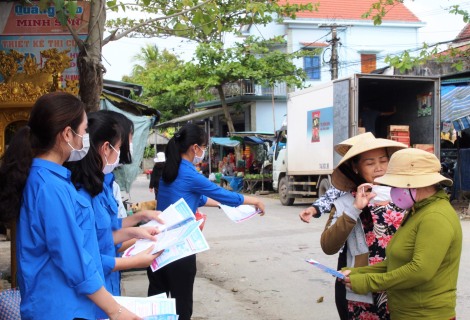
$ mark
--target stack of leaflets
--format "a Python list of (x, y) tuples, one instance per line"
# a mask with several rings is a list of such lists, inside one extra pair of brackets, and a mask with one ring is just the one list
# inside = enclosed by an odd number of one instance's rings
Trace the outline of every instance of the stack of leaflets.
[(205, 251), (209, 249), (207, 241), (199, 228), (199, 222), (195, 220), (195, 216), (183, 198), (170, 206), (160, 214), (160, 218), (165, 222), (165, 225), (153, 220), (141, 226), (150, 226), (157, 227), (160, 231), (155, 242), (147, 239), (140, 239), (132, 246), (124, 252), (123, 257), (127, 257), (135, 255), (154, 245), (153, 254), (163, 250), (163, 253), (154, 260), (150, 267), (154, 271), (172, 262), (190, 255)]
[(329, 274), (330, 274), (340, 279), (344, 279), (345, 277), (342, 273), (336, 270), (326, 266), (317, 261), (313, 259), (306, 259), (305, 261), (310, 264)]
[(134, 297), (114, 296), (114, 298), (119, 304), (123, 306), (130, 311), (145, 320), (178, 320), (178, 316), (176, 313), (176, 308), (175, 299), (169, 298), (163, 293), (158, 295), (147, 297)]

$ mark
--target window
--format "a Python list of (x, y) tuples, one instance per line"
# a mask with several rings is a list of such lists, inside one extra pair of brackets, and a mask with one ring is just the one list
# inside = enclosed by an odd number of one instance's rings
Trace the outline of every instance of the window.
[(311, 80), (320, 80), (320, 73), (321, 69), (320, 62), (320, 56), (316, 55), (311, 55), (313, 56), (306, 56), (302, 59), (304, 59), (304, 70), (307, 74), (307, 78)]
[(369, 73), (376, 69), (376, 54), (361, 54), (361, 72), (364, 73)]

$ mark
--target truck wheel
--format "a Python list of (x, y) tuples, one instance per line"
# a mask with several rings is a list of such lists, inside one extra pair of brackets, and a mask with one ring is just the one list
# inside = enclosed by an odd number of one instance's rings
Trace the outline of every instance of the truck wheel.
[(286, 176), (280, 179), (278, 191), (279, 189), (279, 194), (280, 200), (282, 205), (286, 206), (290, 206), (293, 205), (295, 198), (291, 197), (288, 197), (288, 184)]
[(330, 187), (330, 183), (328, 179), (326, 178), (325, 178), (321, 180), (319, 185), (318, 188), (318, 198), (319, 198), (325, 194)]

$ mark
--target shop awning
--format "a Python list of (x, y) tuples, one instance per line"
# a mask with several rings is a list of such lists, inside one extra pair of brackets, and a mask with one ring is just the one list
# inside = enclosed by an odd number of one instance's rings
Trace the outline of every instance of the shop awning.
[(470, 128), (470, 86), (443, 86), (441, 100), (441, 121), (451, 121), (458, 132), (464, 129)]
[(262, 144), (266, 141), (272, 141), (274, 138), (274, 133), (272, 132), (249, 131), (242, 131), (244, 132), (239, 132), (227, 133), (233, 138), (241, 138), (242, 141), (245, 142), (252, 144)]
[[(197, 120), (202, 120), (217, 116), (225, 114), (223, 107), (218, 107), (216, 108), (212, 108), (194, 112), (180, 117), (175, 118), (165, 122), (159, 124), (156, 126), (160, 128), (171, 127), (175, 127), (186, 124), (188, 121)], [(232, 115), (236, 110), (233, 106), (229, 106), (229, 111)], [(241, 106), (245, 108), (247, 106)]]
[(222, 107), (219, 108), (209, 109), (192, 113), (179, 117), (170, 120), (159, 124), (156, 126), (160, 128), (176, 126), (179, 124), (184, 124), (192, 120), (200, 120), (215, 116), (222, 114), (224, 112)]
[(235, 147), (239, 145), (241, 143), (237, 140), (232, 140), (231, 138), (221, 137), (211, 137), (211, 143), (220, 145), (228, 147)]

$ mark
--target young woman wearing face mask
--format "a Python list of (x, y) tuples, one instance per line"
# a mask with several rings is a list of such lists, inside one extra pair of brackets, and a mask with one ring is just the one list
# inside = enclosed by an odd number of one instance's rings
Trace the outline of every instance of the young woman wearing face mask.
[(376, 183), (392, 186), (391, 196), (395, 203), (409, 210), (397, 232), (387, 247), (387, 260), (372, 266), (342, 271), (347, 276), (344, 281), (353, 291), (361, 294), (386, 290), (389, 298), (389, 307), (392, 319), (456, 319), (456, 290), (462, 245), (462, 232), (459, 218), (449, 201), (449, 197), (439, 185), (451, 186), (453, 182), (440, 174), (440, 161), (432, 154), (422, 150), (410, 148), (398, 151), (392, 156), (386, 174), (375, 179)]
[[(168, 142), (165, 153), (166, 160), (159, 186), (157, 209), (161, 211), (165, 210), (168, 206), (183, 197), (191, 209), (196, 212), (197, 208), (204, 205), (216, 206), (220, 203), (234, 207), (243, 204), (250, 204), (255, 206), (264, 213), (264, 204), (259, 199), (228, 191), (215, 184), (196, 171), (195, 165), (204, 159), (207, 147), (207, 135), (202, 128), (194, 124), (187, 124), (178, 131)], [(161, 293), (171, 294), (176, 300), (176, 310), (180, 320), (189, 320), (192, 314), (193, 294), (193, 286), (196, 273), (196, 255), (192, 255), (176, 261), (154, 272), (149, 267), (147, 271), (149, 279), (149, 296)]]
[[(122, 130), (120, 154), (119, 159), (119, 166), (132, 163), (133, 146), (132, 139), (133, 141), (134, 127), (133, 122), (123, 114), (113, 111), (101, 110), (97, 112), (110, 115), (118, 123)], [(122, 227), (128, 227), (135, 226), (140, 223), (152, 220), (158, 220), (158, 214), (160, 213), (155, 210), (142, 210), (128, 217), (123, 205), (119, 186), (114, 179), (114, 174), (110, 173), (111, 177), (107, 178), (112, 184), (113, 193), (118, 203), (118, 218), (122, 219)], [(122, 246), (126, 248), (133, 244), (130, 242), (125, 245)]]
[[(95, 112), (88, 115), (88, 125), (91, 141), (90, 152), (80, 161), (67, 166), (72, 170), (72, 181), (80, 194), (90, 199), (95, 213), (95, 224), (103, 268), (106, 287), (113, 295), (120, 295), (120, 275), (117, 271), (126, 269), (148, 267), (157, 256), (150, 254), (151, 249), (131, 258), (117, 258), (117, 249), (121, 242), (134, 238), (142, 238), (153, 239), (158, 230), (154, 228), (142, 228), (138, 227), (122, 228), (121, 219), (117, 219), (117, 203), (112, 192), (111, 174), (113, 170), (119, 163), (122, 129), (111, 115), (101, 112)], [(97, 317), (103, 317), (98, 311)]]
[[(325, 228), (321, 236), (321, 244), (323, 251), (327, 254), (335, 254), (340, 251), (340, 259), (346, 257), (346, 266), (361, 266), (372, 265), (381, 261), (385, 258), (385, 249), (390, 239), (397, 230), (404, 215), (404, 211), (391, 202), (390, 193), (390, 188), (373, 185), (374, 179), (383, 175), (388, 165), (389, 155), (395, 151), (407, 147), (400, 143), (385, 139), (378, 139), (372, 136), (357, 140), (343, 157), (333, 172), (332, 177), (333, 185), (340, 190), (347, 192), (335, 201)], [(347, 304), (336, 301), (341, 319), (390, 319), (387, 307), (387, 298), (385, 292), (380, 292), (373, 295), (358, 295), (351, 292), (346, 293)], [(337, 282), (335, 290), (340, 292), (342, 284)], [(367, 198), (362, 197), (367, 194)]]
[(0, 169), (0, 193), (1, 221), (17, 220), (17, 236), (16, 241), (18, 268), (17, 277), (21, 294), (21, 319), (95, 319), (95, 303), (112, 319), (140, 319), (118, 304), (104, 287), (103, 274), (96, 235), (94, 215), (90, 202), (76, 191), (70, 179), (70, 173), (62, 164), (67, 161), (77, 161), (87, 154), (88, 145), (87, 122), (84, 104), (74, 96), (66, 93), (57, 92), (44, 95), (37, 100), (31, 112), (28, 124), (16, 133), (4, 155)]

